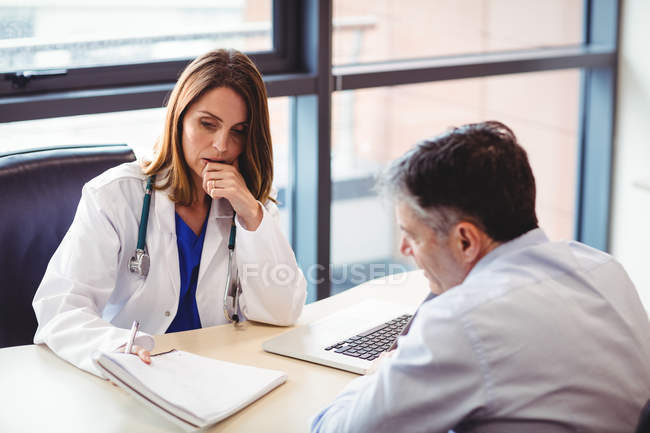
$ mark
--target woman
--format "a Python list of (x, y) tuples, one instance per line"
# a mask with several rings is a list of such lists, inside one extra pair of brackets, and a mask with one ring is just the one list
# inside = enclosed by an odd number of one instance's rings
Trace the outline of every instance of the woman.
[[(94, 350), (121, 350), (128, 337), (132, 321), (139, 320), (141, 332), (132, 351), (147, 363), (153, 344), (153, 335), (227, 323), (237, 313), (253, 320), (279, 325), (289, 325), (297, 319), (304, 303), (306, 282), (296, 263), (294, 255), (278, 224), (278, 210), (271, 195), (273, 168), (266, 91), (259, 72), (248, 57), (235, 50), (218, 50), (199, 57), (184, 70), (170, 96), (163, 133), (152, 161), (127, 163), (109, 170), (86, 184), (72, 225), (52, 258), (32, 304), (39, 324), (34, 341), (47, 344), (54, 352), (81, 368), (97, 374), (91, 359)], [(239, 307), (224, 309), (224, 298), (229, 272), (229, 243), (232, 229), (235, 235), (233, 267), (238, 271), (240, 283)], [(147, 221), (145, 245), (136, 256), (145, 254), (142, 265), (133, 264), (141, 221)], [(152, 190), (148, 218), (144, 218), (144, 198), (148, 180)]]

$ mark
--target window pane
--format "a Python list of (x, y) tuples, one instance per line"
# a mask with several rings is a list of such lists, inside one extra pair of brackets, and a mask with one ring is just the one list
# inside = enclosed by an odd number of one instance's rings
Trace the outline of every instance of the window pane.
[[(349, 269), (354, 264), (363, 265), (368, 271), (367, 278), (382, 276), (370, 273), (370, 267), (389, 270), (387, 265), (410, 263), (401, 257), (398, 250), (399, 236), (392, 211), (370, 189), (373, 177), (392, 160), (401, 155), (421, 139), (437, 135), (451, 126), (486, 120), (499, 120), (511, 127), (528, 153), (537, 184), (537, 212), (541, 226), (551, 239), (573, 238), (578, 123), (579, 69), (555, 72), (533, 73), (431, 83), (335, 93), (333, 97), (333, 153), (332, 157), (333, 195), (331, 234), (332, 261), (335, 269)], [(332, 285), (334, 291), (348, 287), (361, 281), (347, 281), (343, 280)]]
[[(67, 117), (6, 123), (0, 123), (0, 153), (32, 148), (53, 146), (83, 144), (128, 144), (134, 151), (139, 159), (151, 156), (154, 143), (162, 131), (165, 113), (163, 108)], [(274, 186), (277, 191), (282, 225), (286, 236), (289, 232), (289, 221), (286, 195), (288, 183), (289, 157), (289, 105), (287, 97), (269, 99), (269, 106), (274, 153)]]
[(334, 0), (333, 12), (334, 16), (333, 60), (336, 65), (368, 62), (509, 50), (527, 49), (554, 46), (582, 44), (583, 0), (409, 0), (361, 1)]
[(216, 47), (231, 47), (246, 51), (267, 51), (272, 49), (271, 24), (272, 0), (229, 0), (221, 1), (195, 0), (184, 2), (167, 0), (91, 1), (86, 3), (67, 0), (4, 0), (0, 6), (0, 70), (58, 68), (119, 64), (191, 58)]

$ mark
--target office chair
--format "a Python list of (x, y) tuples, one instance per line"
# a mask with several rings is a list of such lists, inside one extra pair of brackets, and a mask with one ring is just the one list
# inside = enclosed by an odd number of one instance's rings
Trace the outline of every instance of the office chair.
[(72, 222), (85, 183), (102, 172), (118, 164), (135, 160), (134, 152), (127, 145), (91, 145), (36, 149), (20, 152), (0, 154), (0, 347), (31, 344), (37, 327), (37, 321), (31, 304), (50, 259)]
[(650, 400), (648, 400), (643, 408), (639, 418), (635, 433), (650, 433)]

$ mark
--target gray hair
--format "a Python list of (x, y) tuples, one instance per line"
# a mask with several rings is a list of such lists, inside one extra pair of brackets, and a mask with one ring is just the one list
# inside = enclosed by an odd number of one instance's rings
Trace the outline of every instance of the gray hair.
[(470, 222), (494, 240), (500, 242), (509, 241), (539, 226), (535, 210), (535, 180), (525, 151), (518, 142), (512, 130), (502, 123), (493, 121), (479, 123), (463, 125), (421, 142), (391, 165), (382, 177), (383, 190), (393, 197), (409, 205), (416, 215), (429, 224), (433, 229), (446, 234), (460, 222)]
[(384, 171), (380, 173), (376, 181), (375, 190), (390, 203), (394, 205), (401, 203), (406, 204), (416, 215), (421, 221), (433, 229), (439, 237), (446, 237), (454, 224), (462, 219), (462, 213), (458, 210), (452, 207), (446, 206), (434, 206), (426, 208), (421, 205), (418, 199), (409, 189), (406, 181), (406, 177), (408, 166), (407, 162), (413, 152), (411, 151), (391, 163)]

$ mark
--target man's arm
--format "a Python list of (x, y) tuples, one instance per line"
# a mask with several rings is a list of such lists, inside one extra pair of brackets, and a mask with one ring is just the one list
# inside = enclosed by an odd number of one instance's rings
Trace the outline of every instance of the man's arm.
[(401, 339), (396, 354), (381, 364), (377, 373), (359, 378), (350, 383), (330, 406), (326, 408), (314, 418), (311, 428), (313, 432), (366, 432), (435, 431), (446, 432), (456, 426), (469, 415), (486, 406), (486, 392), (482, 368), (475, 354), (475, 344), (469, 339), (464, 324), (444, 313), (439, 314), (431, 307), (417, 316), (408, 335)]

